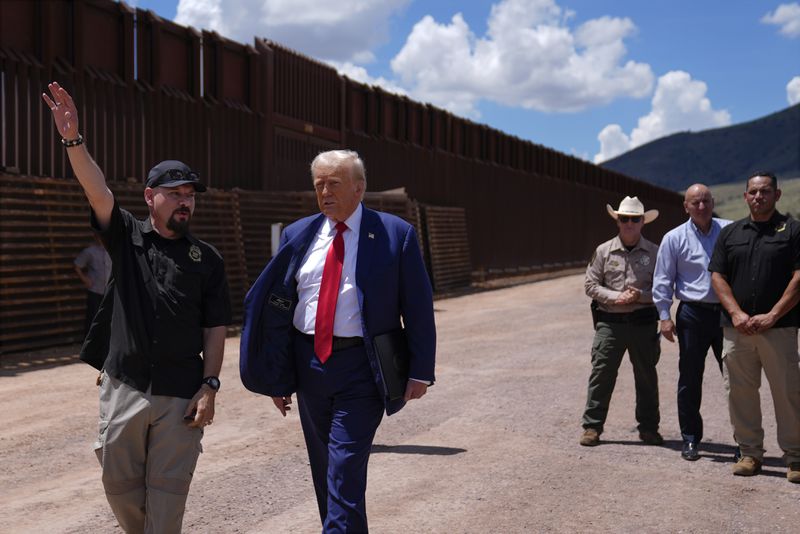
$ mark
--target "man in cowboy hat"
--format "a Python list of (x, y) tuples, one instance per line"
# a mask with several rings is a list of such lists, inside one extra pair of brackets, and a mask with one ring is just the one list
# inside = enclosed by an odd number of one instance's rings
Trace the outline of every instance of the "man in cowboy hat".
[(652, 300), (652, 282), (658, 247), (641, 236), (642, 227), (657, 218), (658, 210), (645, 211), (642, 202), (636, 197), (624, 197), (617, 211), (607, 204), (608, 213), (616, 222), (619, 232), (614, 238), (598, 246), (587, 268), (585, 280), (585, 292), (593, 301), (596, 334), (592, 345), (592, 369), (589, 380), (587, 401), (582, 421), (584, 431), (580, 441), (581, 446), (594, 446), (599, 443), (622, 358), (627, 349), (633, 367), (636, 392), (636, 415), (640, 440), (649, 445), (662, 445), (663, 439), (658, 432), (660, 417), (656, 365), (660, 356), (660, 345), (657, 331), (658, 314)]

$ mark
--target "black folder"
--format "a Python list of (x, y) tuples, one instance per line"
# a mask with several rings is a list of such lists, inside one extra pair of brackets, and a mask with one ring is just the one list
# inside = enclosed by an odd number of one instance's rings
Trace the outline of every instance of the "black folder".
[(384, 385), (384, 393), (389, 400), (395, 400), (404, 396), (408, 379), (410, 356), (404, 330), (400, 329), (373, 337), (373, 342)]

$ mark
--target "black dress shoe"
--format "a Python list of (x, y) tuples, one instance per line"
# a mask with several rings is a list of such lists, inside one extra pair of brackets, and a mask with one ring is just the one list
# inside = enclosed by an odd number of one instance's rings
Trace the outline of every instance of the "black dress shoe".
[(690, 441), (686, 441), (688, 442), (684, 442), (681, 454), (682, 458), (689, 461), (697, 461), (700, 457), (697, 448), (697, 444)]

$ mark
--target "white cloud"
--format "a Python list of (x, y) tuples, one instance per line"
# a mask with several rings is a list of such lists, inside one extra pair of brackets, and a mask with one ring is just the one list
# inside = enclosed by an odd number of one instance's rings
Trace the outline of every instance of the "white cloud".
[(800, 103), (800, 76), (795, 76), (788, 82), (786, 88), (787, 96), (787, 100), (790, 105)]
[(402, 49), (391, 62), (392, 68), (415, 98), (433, 103), (459, 114), (476, 117), (478, 100), (485, 99), (509, 106), (551, 112), (575, 111), (607, 103), (619, 97), (642, 98), (651, 92), (654, 77), (649, 65), (624, 59), (627, 51), (623, 42), (637, 30), (631, 19), (606, 17), (590, 20), (573, 29), (568, 24), (574, 13), (561, 8), (552, 0), (503, 0), (492, 6), (486, 36), (477, 38), (461, 14), (454, 15), (449, 23), (440, 24), (430, 16), (425, 16), (414, 27)]
[(761, 22), (766, 24), (770, 24), (780, 26), (780, 33), (790, 38), (796, 38), (800, 37), (800, 3), (795, 2), (787, 4), (782, 4), (774, 11), (768, 13), (762, 17)]
[(388, 24), (392, 15), (406, 6), (410, 0), (314, 0), (179, 0), (176, 19), (177, 23), (215, 31), (219, 34), (246, 44), (251, 44), (254, 37), (263, 37), (318, 59), (365, 63), (374, 59), (372, 49), (388, 40)]
[(620, 125), (616, 124), (610, 124), (603, 128), (597, 137), (601, 144), (601, 151), (594, 156), (594, 163), (600, 163), (629, 150), (632, 148), (629, 136), (625, 134)]
[(570, 147), (570, 154), (575, 157), (591, 163), (591, 160), (588, 152), (584, 151), (580, 151), (574, 147)]
[(594, 162), (599, 163), (653, 140), (675, 132), (690, 130), (698, 130), (726, 126), (731, 123), (731, 117), (727, 110), (714, 110), (709, 99), (706, 97), (707, 87), (705, 83), (699, 80), (693, 80), (688, 73), (681, 71), (671, 71), (660, 77), (652, 100), (650, 113), (639, 118), (637, 127), (628, 136), (617, 123), (606, 126), (598, 135), (601, 146), (599, 153), (594, 156)]
[(407, 95), (405, 89), (393, 82), (382, 77), (375, 78), (369, 75), (366, 69), (363, 67), (349, 62), (341, 63), (333, 61), (328, 61), (329, 64), (336, 69), (341, 74), (346, 76), (355, 81), (366, 84), (379, 86), (383, 89), (390, 92), (401, 95)]

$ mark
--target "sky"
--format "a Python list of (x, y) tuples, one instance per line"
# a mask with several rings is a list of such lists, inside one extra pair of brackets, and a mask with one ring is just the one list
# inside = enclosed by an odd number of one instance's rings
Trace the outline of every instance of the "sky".
[(382, 87), (527, 140), (597, 163), (663, 136), (680, 131), (697, 131), (749, 121), (800, 103), (800, 1), (755, 0), (336, 0), (127, 0), (127, 4), (145, 9), (181, 24), (209, 30), (250, 45), (254, 36), (268, 38), (333, 66), (352, 79)]

